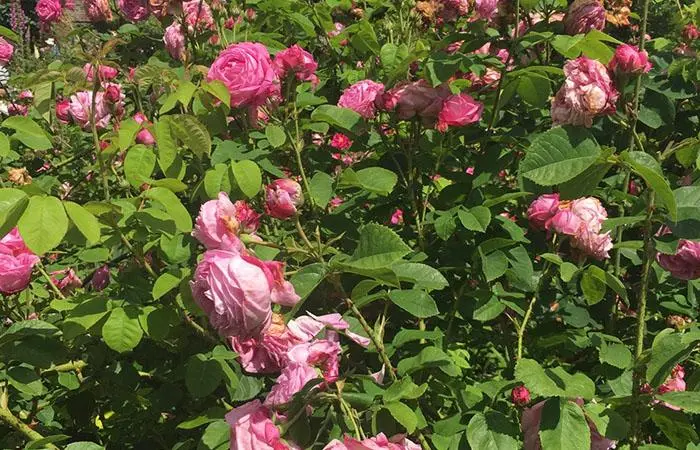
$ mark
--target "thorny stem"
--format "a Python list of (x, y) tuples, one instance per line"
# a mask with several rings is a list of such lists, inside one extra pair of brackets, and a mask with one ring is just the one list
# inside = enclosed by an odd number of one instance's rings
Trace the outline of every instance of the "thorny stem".
[[(10, 410), (5, 407), (0, 407), (0, 420), (12, 428), (24, 435), (29, 441), (37, 441), (45, 438), (41, 434), (35, 431), (15, 416)], [(48, 442), (45, 447), (53, 449), (57, 449), (58, 448)]]
[[(631, 134), (629, 144), (629, 151), (633, 151), (638, 137), (636, 134), (636, 126), (638, 118), (639, 103), (642, 81), (642, 76), (638, 75), (636, 80), (633, 97), (630, 128), (631, 128)], [(649, 4), (649, 0), (644, 0), (639, 39), (639, 51), (643, 51), (645, 46), (646, 38), (648, 16)]]
[(324, 262), (322, 256), (318, 254), (305, 233), (299, 219), (298, 214), (295, 218), (295, 223), (297, 231), (299, 235), (308, 249), (310, 253), (322, 263)]
[(85, 361), (78, 360), (76, 361), (72, 361), (51, 367), (47, 369), (41, 371), (41, 374), (49, 373), (54, 372), (69, 372), (74, 371), (78, 372), (88, 365)]
[(309, 182), (304, 168), (301, 156), (301, 152), (303, 149), (303, 141), (300, 136), (298, 112), (296, 104), (296, 100), (293, 103), (294, 123), (295, 127), (295, 138), (293, 146), (295, 152), (296, 160), (308, 199), (312, 207), (314, 206), (314, 200), (311, 194)]
[(104, 196), (106, 201), (109, 201), (111, 198), (105, 163), (103, 156), (96, 124), (96, 100), (100, 87), (99, 64), (95, 63), (92, 68), (94, 81), (93, 93), (91, 102), (90, 119), (92, 136), (100, 171)]
[(40, 260), (36, 267), (42, 275), (47, 281), (50, 287), (57, 296), (61, 299), (66, 299), (63, 293), (58, 288), (54, 283), (50, 275), (46, 271)]

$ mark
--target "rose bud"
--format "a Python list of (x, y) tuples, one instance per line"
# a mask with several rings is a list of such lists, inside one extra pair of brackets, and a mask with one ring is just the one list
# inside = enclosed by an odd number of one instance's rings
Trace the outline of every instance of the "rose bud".
[(58, 120), (62, 123), (67, 124), (71, 121), (70, 108), (70, 102), (67, 98), (56, 102), (56, 116)]
[(511, 394), (511, 399), (514, 404), (518, 406), (525, 406), (531, 401), (530, 392), (525, 386), (521, 385), (512, 389)]
[(104, 97), (107, 102), (112, 103), (118, 103), (121, 99), (121, 90), (119, 86), (115, 84), (110, 84), (105, 91)]
[(110, 273), (108, 265), (103, 265), (95, 271), (92, 278), (91, 283), (93, 290), (98, 291), (98, 292), (104, 290), (108, 285), (110, 281)]
[(536, 229), (544, 230), (546, 225), (547, 221), (554, 217), (558, 211), (559, 201), (559, 194), (556, 193), (552, 194), (543, 194), (531, 203), (527, 211), (529, 223), (532, 227)]
[(290, 179), (278, 179), (266, 187), (266, 211), (271, 216), (280, 219), (286, 219), (294, 216), (297, 212), (297, 208), (303, 204), (303, 196), (301, 186), (296, 182)]
[(623, 44), (618, 46), (612, 59), (609, 64), (609, 69), (615, 73), (624, 74), (640, 74), (649, 72), (652, 66), (648, 59), (648, 55), (646, 51), (639, 51), (637, 48), (627, 44)]

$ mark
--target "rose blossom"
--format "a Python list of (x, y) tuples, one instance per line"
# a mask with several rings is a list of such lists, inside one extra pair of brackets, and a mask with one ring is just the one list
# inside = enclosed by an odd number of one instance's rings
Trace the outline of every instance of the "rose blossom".
[(62, 8), (60, 0), (39, 0), (36, 4), (35, 11), (41, 23), (46, 24), (56, 22), (59, 20), (62, 13)]
[(279, 84), (267, 49), (261, 43), (243, 42), (229, 46), (223, 50), (212, 64), (207, 75), (207, 81), (220, 80), (225, 84), (231, 94), (231, 107), (237, 107), (262, 105), (270, 97), (279, 93)]
[(141, 21), (148, 18), (150, 12), (148, 6), (147, 0), (118, 0), (118, 7), (126, 19), (130, 21), (135, 22)]
[(338, 106), (350, 109), (356, 112), (366, 119), (374, 118), (376, 109), (375, 103), (380, 100), (384, 90), (384, 85), (370, 80), (362, 80), (346, 88), (337, 103)]
[(12, 57), (14, 52), (14, 48), (12, 44), (11, 44), (6, 40), (0, 36), (0, 66), (8, 65)]
[(543, 194), (531, 203), (527, 211), (528, 219), (531, 226), (536, 229), (544, 230), (548, 221), (555, 216), (558, 211), (559, 201), (559, 196), (558, 192), (553, 194)]
[(187, 25), (189, 33), (193, 33), (196, 31), (202, 31), (206, 29), (215, 29), (214, 21), (210, 7), (205, 0), (190, 0), (183, 2), (182, 7), (185, 17), (185, 24)]
[(607, 212), (598, 199), (594, 197), (584, 197), (574, 200), (570, 204), (570, 210), (581, 220), (582, 220), (588, 230), (598, 233), (601, 229), (603, 223), (607, 218)]
[(85, 12), (89, 20), (94, 23), (97, 22), (111, 21), (113, 19), (113, 15), (108, 0), (84, 0), (83, 4)]
[(498, 10), (498, 0), (475, 0), (475, 12), (478, 18), (486, 20), (490, 20)]
[[(70, 294), (73, 290), (77, 288), (82, 287), (82, 281), (74, 271), (72, 268), (56, 271), (50, 273), (51, 279), (52, 284), (56, 286), (62, 293), (66, 294)], [(59, 280), (58, 276), (62, 276)]]
[(393, 214), (392, 214), (390, 219), (390, 223), (394, 225), (399, 225), (403, 224), (404, 221), (403, 216), (403, 211), (400, 209), (396, 209)]
[(91, 285), (93, 290), (98, 292), (103, 290), (109, 285), (110, 279), (110, 273), (109, 266), (105, 264), (96, 270), (93, 274), (91, 281)]
[(546, 222), (545, 226), (547, 230), (552, 230), (558, 233), (564, 234), (572, 236), (577, 234), (583, 225), (583, 221), (569, 209), (564, 209), (559, 211), (551, 218)]
[(554, 124), (567, 124), (591, 127), (593, 118), (603, 114), (611, 114), (615, 112), (618, 93), (614, 86), (606, 67), (598, 61), (583, 56), (573, 60), (569, 61), (564, 65), (565, 81), (552, 102), (551, 113)]
[(30, 281), (32, 272), (33, 266), (39, 262), (39, 257), (29, 250), (23, 240), (17, 228), (14, 228), (0, 240), (0, 293), (8, 295), (21, 291), (26, 288)]
[(575, 0), (570, 6), (564, 20), (565, 30), (569, 35), (584, 34), (594, 29), (601, 30), (605, 27), (605, 17), (606, 11), (601, 0)]
[(143, 125), (138, 132), (135, 140), (137, 144), (152, 145), (156, 142), (152, 134), (147, 127), (153, 125), (146, 117), (142, 112), (138, 112), (132, 117), (139, 125)]
[(682, 38), (686, 41), (691, 42), (699, 38), (700, 38), (700, 30), (693, 24), (686, 24), (681, 33)]
[[(110, 66), (104, 65), (99, 65), (98, 74), (99, 72), (99, 80), (103, 82), (111, 80), (115, 78), (118, 74), (118, 70)], [(91, 63), (86, 63), (83, 68), (87, 81), (93, 81), (94, 77), (95, 71)]]
[(58, 120), (62, 123), (66, 124), (70, 122), (71, 118), (70, 111), (70, 101), (66, 98), (56, 102), (56, 116)]
[(271, 419), (272, 413), (258, 400), (253, 400), (228, 412), (225, 417), (226, 421), (231, 427), (230, 450), (289, 450), (299, 448), (294, 445), (290, 446), (281, 439), (279, 430)]
[(354, 141), (351, 140), (345, 135), (341, 133), (335, 133), (332, 138), (330, 144), (334, 148), (340, 150), (345, 150), (349, 149), (352, 145)]
[[(69, 110), (73, 121), (79, 125), (85, 130), (90, 130), (91, 126), (91, 115), (93, 95), (93, 91), (80, 91), (70, 97)], [(106, 128), (111, 118), (110, 111), (105, 101), (103, 92), (98, 92), (95, 98), (95, 112), (96, 128), (101, 129)]]
[(260, 214), (256, 213), (246, 202), (240, 200), (233, 204), (225, 192), (221, 192), (216, 200), (207, 201), (201, 206), (192, 235), (208, 249), (216, 249), (222, 247), (224, 240), (236, 241), (239, 233), (254, 234), (259, 226)]
[(435, 128), (444, 133), (450, 126), (462, 126), (479, 121), (483, 110), (483, 104), (475, 100), (465, 92), (457, 95), (451, 95), (446, 99), (438, 116), (438, 122)]
[(400, 84), (385, 93), (382, 97), (381, 104), (383, 110), (390, 111), (396, 110), (398, 117), (403, 120), (407, 120), (417, 116), (421, 117), (425, 122), (432, 123), (436, 120), (442, 108), (444, 100), (449, 94), (449, 89), (445, 86), (441, 86), (437, 88), (432, 87), (426, 80), (422, 79), (417, 81)]
[(277, 75), (280, 79), (284, 79), (288, 74), (293, 73), (299, 81), (309, 81), (314, 85), (318, 84), (318, 79), (314, 72), (317, 70), (318, 65), (311, 54), (296, 44), (288, 48), (277, 53), (273, 62), (273, 66)]
[(201, 261), (197, 266), (191, 286), (194, 299), (207, 314), (211, 324), (223, 336), (238, 336), (242, 338), (256, 336), (267, 329), (271, 322), (271, 302), (292, 307), (299, 299), (290, 283), (284, 279), (282, 263), (275, 261), (262, 261), (245, 253), (244, 249), (231, 246), (227, 249), (209, 250), (205, 252)]
[(319, 378), (315, 368), (309, 365), (301, 363), (290, 363), (283, 368), (275, 383), (266, 397), (264, 403), (265, 406), (272, 407), (282, 405), (290, 401), (295, 394), (302, 390), (305, 385), (310, 381)]
[(181, 60), (185, 53), (185, 37), (182, 31), (181, 25), (175, 21), (165, 29), (163, 40), (166, 49), (174, 59)]
[(524, 406), (528, 404), (531, 399), (529, 390), (525, 386), (521, 385), (512, 389), (511, 394), (511, 400), (515, 405), (520, 406)]
[(609, 258), (609, 252), (613, 247), (612, 239), (609, 232), (603, 234), (599, 234), (587, 228), (583, 227), (577, 234), (573, 236), (572, 243), (572, 247), (576, 248), (582, 251), (586, 254), (600, 260)]
[(335, 440), (331, 441), (323, 450), (421, 450), (421, 446), (411, 441), (401, 434), (388, 438), (383, 433), (379, 433), (377, 436), (368, 438), (361, 441), (346, 435), (342, 442)]
[(277, 179), (266, 187), (266, 212), (271, 216), (278, 219), (286, 219), (294, 216), (297, 212), (297, 208), (303, 204), (303, 196), (301, 186), (297, 182), (290, 179)]
[(657, 261), (661, 267), (670, 272), (676, 278), (683, 280), (691, 280), (700, 278), (700, 242), (695, 242), (683, 239), (679, 241), (678, 249), (675, 254), (671, 255), (661, 253), (657, 253)]
[(646, 51), (639, 51), (636, 47), (626, 44), (622, 44), (616, 48), (615, 54), (609, 64), (609, 68), (612, 72), (627, 74), (638, 74), (650, 72), (652, 66), (648, 59), (648, 55)]

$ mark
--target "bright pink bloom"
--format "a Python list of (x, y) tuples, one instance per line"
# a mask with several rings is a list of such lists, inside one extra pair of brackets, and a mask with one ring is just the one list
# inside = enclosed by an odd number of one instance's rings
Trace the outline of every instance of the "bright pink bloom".
[(220, 80), (225, 84), (231, 94), (231, 107), (261, 106), (270, 97), (279, 93), (279, 83), (266, 48), (261, 43), (243, 42), (229, 46), (223, 50), (212, 64), (207, 75), (207, 81)]
[(266, 187), (266, 212), (271, 216), (278, 219), (286, 219), (294, 216), (297, 212), (297, 208), (303, 204), (303, 196), (301, 186), (296, 181), (289, 179), (277, 179)]
[(512, 389), (511, 394), (511, 400), (515, 405), (520, 406), (524, 406), (528, 404), (531, 399), (529, 390), (523, 385), (519, 385)]
[[(115, 78), (119, 73), (117, 69), (110, 66), (104, 65), (100, 65), (98, 70), (99, 74), (99, 80), (103, 82), (105, 81), (109, 81)], [(86, 63), (83, 68), (87, 81), (93, 81), (94, 79), (95, 70), (90, 63)]]
[(185, 15), (185, 24), (187, 25), (189, 33), (193, 33), (196, 31), (202, 31), (206, 29), (215, 29), (214, 21), (210, 7), (206, 1), (198, 0), (189, 0), (182, 3), (182, 8)]
[[(662, 385), (658, 387), (657, 392), (658, 394), (662, 394), (670, 392), (682, 392), (686, 390), (686, 382), (684, 381), (685, 373), (684, 368), (680, 365), (676, 365), (672, 371), (669, 377)], [(678, 411), (682, 409), (665, 402), (661, 403), (670, 409)]]
[(259, 400), (254, 400), (239, 407), (235, 408), (226, 414), (225, 418), (231, 429), (230, 450), (286, 450), (299, 449), (294, 445), (290, 445), (281, 439), (279, 430), (271, 419), (272, 414), (270, 410), (263, 406)]
[(281, 373), (265, 399), (264, 405), (270, 407), (282, 405), (290, 401), (295, 394), (302, 390), (305, 385), (310, 381), (319, 377), (315, 368), (309, 365), (302, 363), (289, 363), (283, 368)]
[(462, 126), (479, 121), (483, 110), (483, 104), (475, 100), (465, 92), (457, 95), (451, 95), (446, 99), (438, 116), (438, 122), (436, 127), (439, 131), (444, 132), (451, 126)]
[(152, 134), (147, 127), (153, 125), (146, 117), (142, 112), (137, 112), (133, 118), (138, 124), (143, 125), (136, 135), (136, 143), (147, 145), (151, 145), (155, 144), (155, 140)]
[(181, 60), (185, 53), (185, 37), (182, 31), (182, 26), (176, 21), (175, 21), (165, 29), (163, 40), (166, 49), (173, 58), (177, 60)]
[(465, 173), (469, 175), (473, 175), (474, 173), (475, 168), (474, 166), (470, 166), (465, 169)]
[(335, 196), (330, 200), (329, 205), (332, 209), (336, 208), (343, 204), (344, 202), (343, 198), (339, 197), (340, 196)]
[(564, 72), (566, 76), (566, 80), (555, 96), (551, 108), (552, 119), (555, 125), (567, 124), (590, 127), (595, 116), (615, 113), (618, 93), (614, 86), (606, 67), (598, 61), (583, 56), (568, 62), (564, 65)]
[(60, 0), (39, 0), (36, 4), (35, 11), (39, 19), (43, 24), (47, 24), (51, 23), (56, 22), (60, 19), (62, 12), (62, 8)]
[(408, 439), (402, 434), (396, 435), (391, 438), (387, 438), (383, 433), (379, 433), (377, 436), (365, 439), (361, 441), (349, 436), (345, 436), (343, 442), (336, 440), (331, 441), (323, 450), (421, 450), (421, 446)]
[(226, 241), (236, 241), (239, 233), (253, 234), (258, 230), (260, 216), (245, 202), (240, 200), (233, 204), (225, 192), (221, 192), (216, 200), (209, 200), (201, 206), (192, 235), (197, 239), (208, 249), (216, 249), (226, 245)]
[(58, 120), (62, 123), (66, 124), (70, 122), (71, 118), (70, 112), (69, 107), (70, 109), (70, 101), (66, 98), (56, 102), (56, 115)]
[(676, 253), (672, 255), (657, 253), (657, 261), (661, 267), (670, 272), (676, 278), (683, 280), (691, 280), (700, 278), (700, 242), (695, 242), (683, 239), (680, 239)]
[[(82, 287), (82, 281), (72, 268), (56, 271), (50, 273), (52, 282), (62, 293), (66, 294), (70, 294), (73, 290), (77, 288)], [(58, 276), (62, 276), (59, 280)]]
[(141, 21), (147, 19), (150, 13), (147, 0), (118, 0), (118, 6), (124, 17), (130, 21), (135, 22)]
[[(69, 111), (74, 122), (79, 125), (85, 130), (90, 130), (91, 126), (91, 116), (93, 95), (93, 91), (80, 91), (70, 97)], [(96, 128), (103, 129), (107, 127), (111, 119), (111, 115), (110, 110), (104, 98), (104, 92), (98, 92), (95, 98), (95, 112)]]
[(41, 259), (28, 249), (16, 227), (0, 240), (0, 293), (7, 294), (12, 294), (21, 291), (26, 288), (30, 281), (33, 267)]
[(335, 133), (332, 138), (330, 145), (334, 148), (340, 150), (345, 150), (349, 149), (352, 145), (354, 141), (351, 140), (345, 135), (341, 133)]
[(113, 19), (113, 15), (108, 0), (83, 0), (83, 4), (85, 12), (89, 20), (94, 23), (97, 22), (111, 21)]
[(282, 80), (286, 78), (289, 74), (294, 74), (298, 81), (308, 81), (315, 85), (319, 82), (315, 73), (317, 69), (318, 65), (311, 54), (296, 44), (288, 48), (277, 53), (274, 58), (273, 65), (278, 77)]
[(640, 51), (635, 47), (627, 44), (623, 44), (618, 46), (612, 59), (609, 64), (610, 70), (616, 73), (629, 74), (638, 74), (650, 72), (652, 66), (649, 61), (647, 51)]
[(426, 80), (421, 79), (415, 82), (409, 82), (398, 85), (385, 93), (382, 97), (381, 102), (381, 106), (383, 110), (390, 111), (396, 110), (399, 118), (403, 120), (407, 120), (417, 116), (421, 117), (425, 123), (435, 123), (442, 108), (444, 100), (450, 95), (449, 90), (446, 86), (441, 86), (437, 88), (432, 87)]
[(365, 118), (369, 119), (375, 117), (376, 107), (376, 102), (380, 101), (381, 97), (384, 92), (384, 85), (370, 80), (362, 80), (345, 89), (338, 101), (338, 106), (350, 109), (356, 112)]
[(601, 30), (605, 27), (606, 18), (605, 17), (606, 11), (601, 0), (575, 0), (570, 6), (564, 20), (565, 30), (569, 35), (584, 34), (594, 29)]
[(558, 192), (553, 194), (543, 194), (532, 202), (529, 207), (527, 212), (530, 225), (536, 229), (545, 230), (547, 222), (555, 216), (559, 210), (559, 196)]
[(572, 236), (578, 234), (584, 223), (578, 216), (568, 209), (564, 209), (559, 211), (550, 219), (546, 223), (545, 227), (549, 230), (553, 230), (558, 233), (570, 235)]
[(14, 51), (13, 45), (6, 40), (0, 36), (0, 66), (8, 65), (12, 58)]
[(396, 209), (392, 215), (390, 219), (390, 223), (394, 225), (399, 225), (403, 224), (404, 221), (403, 216), (403, 211), (400, 209)]

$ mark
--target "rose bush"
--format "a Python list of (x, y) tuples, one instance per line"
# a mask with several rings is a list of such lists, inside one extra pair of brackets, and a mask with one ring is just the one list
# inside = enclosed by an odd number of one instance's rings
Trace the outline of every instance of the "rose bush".
[(454, 0), (347, 2), (181, 0), (8, 0), (0, 10), (0, 449), (293, 449), (378, 450), (696, 448), (700, 445), (700, 329), (697, 325), (700, 282), (700, 122), (699, 3), (615, 0), (536, 1)]

